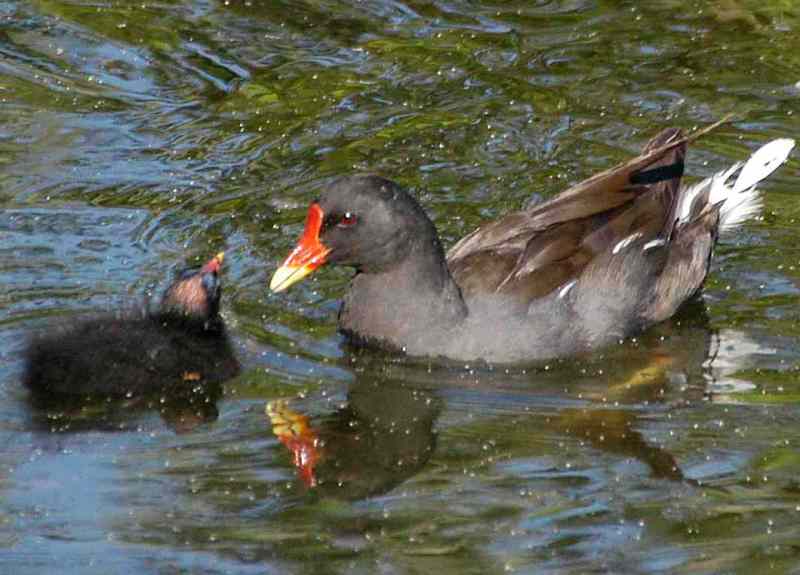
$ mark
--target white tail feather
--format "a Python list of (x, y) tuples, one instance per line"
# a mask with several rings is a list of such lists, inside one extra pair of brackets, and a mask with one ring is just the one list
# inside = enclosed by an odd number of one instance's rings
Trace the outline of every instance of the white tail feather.
[(796, 142), (791, 139), (777, 139), (766, 144), (753, 153), (742, 169), (733, 187), (732, 193), (740, 193), (754, 186), (769, 175), (785, 162)]
[[(755, 186), (768, 176), (786, 161), (795, 144), (793, 139), (776, 139), (759, 148), (744, 164), (738, 163), (692, 186), (683, 192), (678, 217), (685, 222), (690, 217), (694, 200), (710, 186), (709, 203), (713, 205), (722, 203), (720, 211), (720, 231), (725, 232), (735, 228), (756, 215), (761, 211), (763, 201)], [(738, 178), (730, 185), (729, 180), (738, 171)]]

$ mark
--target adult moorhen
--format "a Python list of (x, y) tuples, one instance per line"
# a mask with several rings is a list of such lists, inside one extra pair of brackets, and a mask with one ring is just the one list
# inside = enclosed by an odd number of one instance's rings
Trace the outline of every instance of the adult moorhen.
[(498, 362), (539, 360), (589, 351), (631, 335), (671, 316), (704, 282), (718, 233), (735, 227), (760, 210), (761, 200), (754, 186), (784, 162), (794, 145), (793, 139), (776, 139), (756, 151), (744, 165), (739, 164), (689, 187), (680, 187), (687, 144), (706, 130), (687, 137), (675, 128), (662, 131), (634, 159), (587, 179), (543, 203), (483, 225), (453, 246), (446, 257), (433, 224), (418, 203), (395, 183), (373, 175), (346, 176), (334, 182), (309, 208), (305, 229), (298, 244), (271, 279), (271, 290), (281, 292), (326, 262), (351, 266), (357, 269), (339, 312), (339, 328), (355, 344), (374, 344), (415, 355)]
[(238, 373), (239, 365), (234, 355), (219, 313), (221, 286), (219, 275), (224, 256), (221, 252), (199, 269), (184, 271), (166, 290), (157, 311), (126, 317), (96, 317), (84, 320), (75, 325), (61, 327), (32, 339), (26, 351), (26, 365), (23, 381), (40, 403), (83, 396), (104, 397), (131, 397), (207, 384), (220, 384)]

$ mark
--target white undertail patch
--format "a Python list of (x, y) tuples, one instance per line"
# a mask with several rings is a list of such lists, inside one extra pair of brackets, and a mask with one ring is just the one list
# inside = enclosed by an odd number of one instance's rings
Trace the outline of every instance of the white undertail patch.
[[(786, 138), (771, 141), (755, 151), (745, 163), (740, 162), (684, 190), (681, 196), (681, 203), (677, 212), (679, 220), (685, 223), (691, 217), (694, 200), (710, 187), (709, 204), (714, 205), (722, 203), (720, 211), (720, 231), (730, 231), (760, 213), (763, 203), (760, 194), (756, 188), (757, 184), (767, 177), (786, 161), (795, 144), (794, 140)], [(730, 183), (732, 176), (739, 172), (734, 182)]]

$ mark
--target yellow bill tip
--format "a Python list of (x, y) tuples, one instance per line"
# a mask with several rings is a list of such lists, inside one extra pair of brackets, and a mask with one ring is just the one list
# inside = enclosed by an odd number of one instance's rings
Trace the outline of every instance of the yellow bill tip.
[(282, 265), (274, 273), (271, 279), (269, 287), (272, 292), (277, 293), (284, 291), (294, 284), (298, 282), (314, 271), (313, 267), (309, 265), (297, 266)]

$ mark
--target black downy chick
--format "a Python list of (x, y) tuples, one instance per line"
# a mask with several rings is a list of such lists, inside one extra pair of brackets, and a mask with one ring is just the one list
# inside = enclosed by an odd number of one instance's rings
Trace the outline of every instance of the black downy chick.
[(63, 326), (32, 339), (26, 349), (24, 383), (32, 393), (34, 399), (47, 402), (75, 398), (129, 398), (184, 391), (200, 385), (218, 385), (238, 374), (239, 367), (219, 314), (221, 287), (219, 275), (223, 257), (221, 252), (205, 264), (202, 268), (184, 271), (166, 290), (158, 310), (133, 317), (95, 317), (82, 320), (76, 325)]

